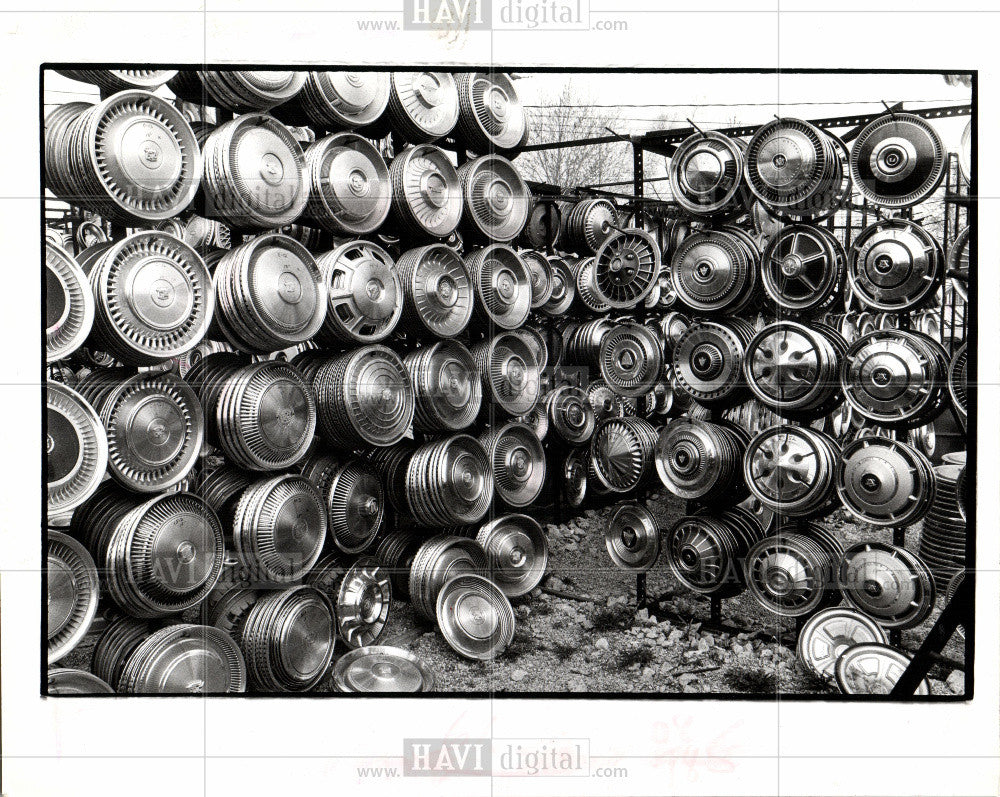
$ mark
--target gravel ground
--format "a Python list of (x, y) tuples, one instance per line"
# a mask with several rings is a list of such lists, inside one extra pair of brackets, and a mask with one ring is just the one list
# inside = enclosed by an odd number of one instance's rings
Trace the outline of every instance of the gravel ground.
[[(709, 602), (685, 592), (671, 576), (662, 556), (648, 576), (649, 595), (677, 592), (663, 603), (664, 615), (675, 618), (657, 621), (644, 611), (635, 612), (635, 575), (615, 568), (604, 547), (604, 528), (611, 506), (600, 510), (587, 509), (581, 516), (545, 526), (550, 546), (550, 573), (544, 589), (571, 594), (584, 600), (558, 597), (540, 589), (513, 604), (518, 621), (513, 642), (502, 658), (489, 662), (466, 661), (451, 650), (431, 623), (416, 616), (407, 602), (395, 602), (382, 643), (406, 648), (422, 658), (435, 671), (437, 691), (486, 692), (768, 693), (834, 695), (838, 691), (819, 682), (800, 666), (790, 639), (783, 646), (773, 639), (795, 628), (792, 622), (777, 619), (746, 594), (723, 601), (723, 623), (745, 631), (726, 633), (701, 627), (709, 618)], [(891, 531), (856, 524), (839, 511), (824, 521), (847, 545), (866, 539), (891, 540)], [(934, 694), (962, 694), (964, 673), (935, 666), (930, 675)], [(683, 513), (683, 503), (666, 494), (653, 494), (647, 504), (662, 525), (669, 525)], [(93, 633), (58, 666), (88, 668), (95, 637)], [(903, 646), (915, 650), (931, 627), (941, 608), (940, 603), (926, 623), (903, 633)], [(963, 641), (956, 634), (942, 653), (952, 659), (963, 660)], [(915, 550), (917, 526), (908, 531), (907, 546)], [(334, 687), (328, 678), (318, 691), (331, 691)]]

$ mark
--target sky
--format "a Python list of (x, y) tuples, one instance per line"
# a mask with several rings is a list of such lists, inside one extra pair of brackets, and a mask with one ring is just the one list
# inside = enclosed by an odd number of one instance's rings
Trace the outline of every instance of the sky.
[[(709, 128), (727, 126), (735, 119), (739, 125), (768, 122), (775, 114), (811, 118), (878, 112), (883, 100), (891, 105), (902, 100), (911, 108), (970, 103), (971, 89), (947, 85), (941, 75), (841, 74), (656, 74), (602, 73), (598, 74), (522, 73), (516, 84), (521, 101), (529, 106), (547, 105), (569, 81), (584, 103), (619, 105), (622, 134), (638, 133), (663, 127), (658, 118), (665, 113), (680, 119), (688, 118)], [(967, 116), (933, 122), (948, 149), (957, 149)], [(556, 139), (554, 128), (538, 130), (531, 142)]]

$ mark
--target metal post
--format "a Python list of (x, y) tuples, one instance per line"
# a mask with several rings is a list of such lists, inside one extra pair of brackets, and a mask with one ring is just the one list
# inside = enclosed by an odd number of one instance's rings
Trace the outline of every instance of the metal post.
[(900, 678), (889, 694), (893, 697), (912, 697), (919, 684), (926, 676), (932, 664), (931, 652), (940, 652), (951, 637), (958, 625), (971, 619), (975, 578), (974, 571), (969, 570), (959, 585), (953, 598), (946, 606)]

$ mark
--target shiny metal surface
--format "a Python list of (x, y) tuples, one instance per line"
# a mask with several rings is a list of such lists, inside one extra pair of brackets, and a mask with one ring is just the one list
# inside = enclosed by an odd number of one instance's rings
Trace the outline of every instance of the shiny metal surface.
[(474, 574), (462, 574), (452, 578), (444, 584), (438, 594), (436, 604), (436, 615), (438, 626), (447, 643), (460, 655), (475, 660), (490, 660), (502, 655), (513, 638), (515, 623), (514, 613), (508, 599), (498, 587), (486, 577)]
[[(851, 646), (837, 659), (835, 670), (837, 684), (843, 693), (851, 695), (888, 695), (910, 663), (910, 657), (887, 645), (874, 643)], [(922, 696), (931, 694), (930, 684), (924, 679), (919, 684), (914, 694)]]
[(343, 692), (368, 693), (409, 693), (434, 691), (434, 674), (428, 665), (412, 653), (404, 649), (387, 646), (365, 646), (345, 653), (339, 657), (335, 665), (333, 676), (337, 688)]

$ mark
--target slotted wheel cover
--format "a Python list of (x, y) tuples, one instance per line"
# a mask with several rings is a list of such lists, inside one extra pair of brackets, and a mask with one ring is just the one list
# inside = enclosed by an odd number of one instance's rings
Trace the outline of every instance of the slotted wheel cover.
[(498, 242), (509, 242), (519, 235), (527, 222), (530, 205), (530, 192), (516, 168), (507, 159), (497, 155), (485, 155), (462, 165), (458, 171), (465, 204), (463, 216), (466, 225), (478, 237)]
[(458, 123), (459, 105), (458, 89), (453, 74), (446, 72), (393, 72), (391, 76), (391, 89), (387, 111), (394, 128), (402, 133), (404, 139), (413, 144), (430, 142), (448, 135)]
[(640, 229), (631, 228), (611, 235), (602, 243), (595, 256), (594, 272), (594, 283), (599, 296), (613, 309), (628, 309), (645, 300), (655, 285), (660, 272), (661, 259), (659, 247), (651, 235)]
[(456, 170), (442, 149), (432, 145), (420, 145), (403, 151), (390, 163), (390, 176), (392, 187), (392, 206), (397, 217), (406, 229), (421, 235), (443, 238), (454, 232), (462, 216), (463, 206), (461, 184)]
[(935, 482), (930, 462), (917, 450), (901, 442), (881, 437), (860, 437), (845, 446), (837, 470), (837, 489), (846, 507), (861, 519), (879, 526), (908, 526), (920, 520), (931, 507), (935, 494)]
[(317, 263), (326, 281), (329, 303), (324, 328), (325, 333), (332, 341), (371, 343), (382, 341), (393, 332), (402, 314), (402, 286), (391, 256), (379, 246), (362, 240), (344, 244), (317, 259)]
[(920, 226), (906, 219), (890, 219), (865, 228), (855, 240), (849, 252), (847, 272), (851, 285), (868, 307), (889, 312), (899, 312), (917, 307), (931, 296), (940, 284), (943, 267), (941, 252), (935, 240)]
[[(843, 693), (851, 695), (889, 695), (897, 682), (910, 664), (911, 659), (905, 654), (885, 644), (861, 644), (849, 648), (837, 659), (835, 670), (837, 684)], [(913, 695), (923, 696), (932, 694), (927, 679), (922, 679)]]
[(828, 682), (834, 681), (836, 662), (840, 655), (854, 645), (875, 643), (888, 645), (888, 635), (879, 625), (859, 611), (841, 607), (833, 607), (819, 612), (808, 619), (803, 626), (798, 636), (797, 655), (802, 664), (816, 676)]
[(471, 277), (467, 266), (454, 250), (443, 244), (432, 245), (407, 251), (397, 261), (396, 268), (401, 280), (405, 299), (405, 311), (410, 319), (436, 336), (449, 338), (460, 334), (467, 326), (472, 316), (474, 303)]

